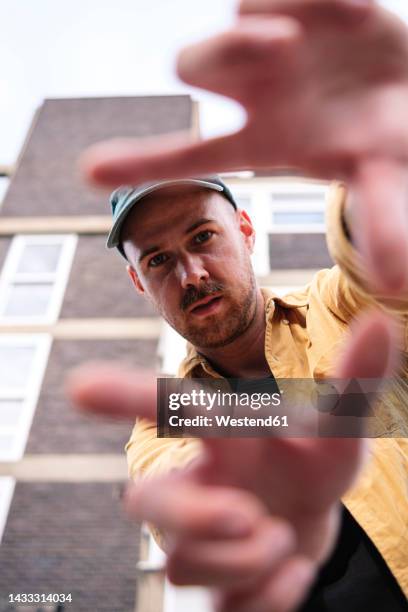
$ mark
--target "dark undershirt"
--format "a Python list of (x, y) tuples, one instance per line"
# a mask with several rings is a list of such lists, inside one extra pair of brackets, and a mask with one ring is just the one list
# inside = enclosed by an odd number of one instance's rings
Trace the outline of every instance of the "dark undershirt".
[(308, 599), (298, 612), (360, 612), (364, 611), (375, 612), (408, 612), (408, 602), (394, 577), (379, 552), (363, 530), (344, 506), (342, 506), (342, 523), (335, 550), (331, 557), (322, 568)]

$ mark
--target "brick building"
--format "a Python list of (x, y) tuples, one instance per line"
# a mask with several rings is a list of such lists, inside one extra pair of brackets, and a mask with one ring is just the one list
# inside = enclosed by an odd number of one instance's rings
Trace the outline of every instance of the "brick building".
[[(72, 602), (64, 608), (76, 612), (133, 612), (137, 598), (136, 568), (139, 552), (139, 528), (124, 517), (118, 499), (120, 487), (128, 479), (123, 448), (129, 436), (130, 425), (83, 416), (69, 407), (63, 392), (64, 375), (72, 366), (89, 359), (112, 359), (174, 373), (184, 346), (178, 337), (161, 322), (145, 301), (131, 288), (120, 257), (104, 248), (110, 222), (105, 194), (85, 188), (78, 175), (75, 163), (81, 151), (96, 141), (115, 136), (143, 136), (181, 130), (198, 130), (196, 107), (188, 96), (47, 100), (37, 112), (0, 211), (0, 612), (23, 609), (23, 605), (9, 603), (9, 593), (72, 593)], [(258, 236), (254, 265), (263, 284), (272, 284), (281, 293), (306, 283), (316, 269), (330, 264), (324, 239), (323, 216), (325, 185), (293, 178), (281, 178), (244, 173), (224, 177), (253, 218)]]
[(46, 100), (37, 113), (0, 211), (0, 528), (3, 532), (0, 547), (0, 611), (19, 609), (8, 604), (8, 593), (72, 593), (73, 602), (66, 607), (75, 611), (134, 612), (139, 529), (124, 518), (118, 499), (119, 486), (128, 478), (123, 450), (129, 434), (129, 425), (87, 417), (69, 408), (63, 392), (64, 374), (74, 365), (88, 359), (120, 359), (136, 365), (155, 367), (159, 327), (158, 317), (132, 289), (119, 258), (104, 248), (109, 220), (106, 195), (85, 188), (76, 172), (76, 160), (83, 149), (98, 140), (117, 135), (138, 136), (191, 128), (193, 121), (193, 107), (188, 97), (60, 100)]

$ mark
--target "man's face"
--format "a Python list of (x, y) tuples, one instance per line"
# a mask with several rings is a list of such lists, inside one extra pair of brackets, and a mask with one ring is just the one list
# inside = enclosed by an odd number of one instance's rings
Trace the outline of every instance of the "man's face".
[(256, 305), (256, 284), (250, 258), (254, 240), (254, 231), (247, 215), (236, 211), (223, 196), (213, 190), (172, 187), (148, 196), (135, 206), (127, 220), (121, 236), (123, 245), (131, 265), (129, 272), (138, 290), (145, 294), (169, 324), (196, 347), (213, 348), (227, 345), (244, 332), (254, 317)]

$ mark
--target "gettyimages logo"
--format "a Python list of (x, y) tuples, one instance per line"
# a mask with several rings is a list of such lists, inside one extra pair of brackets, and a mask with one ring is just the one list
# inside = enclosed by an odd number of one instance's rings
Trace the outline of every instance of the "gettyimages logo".
[(215, 408), (237, 406), (245, 406), (256, 411), (265, 406), (279, 406), (281, 402), (281, 396), (279, 392), (275, 392), (270, 395), (268, 393), (228, 392), (223, 392), (219, 390), (212, 392), (207, 392), (202, 389), (192, 389), (190, 393), (170, 393), (168, 405), (170, 410), (178, 410), (182, 407), (192, 406), (195, 407), (200, 407), (207, 411), (211, 411)]

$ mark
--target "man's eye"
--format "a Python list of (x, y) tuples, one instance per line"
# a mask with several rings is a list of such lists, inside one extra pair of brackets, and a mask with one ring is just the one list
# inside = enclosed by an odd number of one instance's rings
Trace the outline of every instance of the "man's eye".
[(166, 255), (162, 253), (156, 255), (149, 259), (148, 264), (149, 267), (157, 267), (164, 263), (167, 259), (167, 255)]
[(209, 230), (204, 230), (195, 235), (194, 238), (194, 242), (200, 244), (209, 240), (214, 233), (213, 231)]

